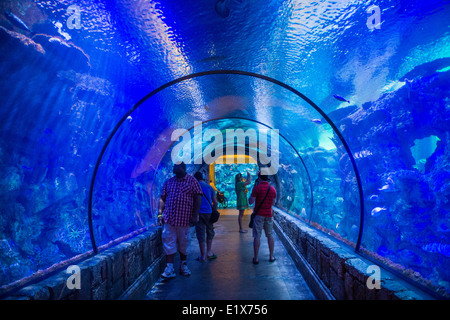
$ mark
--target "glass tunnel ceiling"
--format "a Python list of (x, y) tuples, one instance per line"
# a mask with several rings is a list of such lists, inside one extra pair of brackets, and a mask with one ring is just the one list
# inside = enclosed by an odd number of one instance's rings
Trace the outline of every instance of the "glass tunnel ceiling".
[[(191, 129), (197, 121), (203, 121), (202, 129), (279, 129), (280, 169), (273, 182), (279, 194), (278, 207), (353, 246), (358, 239), (361, 220), (359, 209), (365, 205), (364, 226), (360, 251), (387, 266), (397, 265), (405, 275), (417, 273), (436, 291), (450, 293), (448, 211), (446, 199), (450, 177), (442, 160), (450, 126), (445, 120), (449, 94), (448, 68), (450, 64), (450, 3), (445, 1), (269, 1), (263, 7), (260, 1), (225, 0), (216, 2), (199, 0), (192, 3), (185, 1), (5, 1), (0, 4), (2, 11), (9, 9), (24, 21), (36, 35), (14, 27), (4, 14), (1, 18), (2, 46), (11, 29), (43, 46), (36, 57), (2, 49), (1, 69), (6, 76), (0, 84), (2, 95), (6, 97), (0, 110), (3, 121), (1, 133), (2, 163), (5, 171), (1, 177), (3, 216), (8, 225), (0, 224), (0, 285), (4, 285), (91, 249), (87, 215), (90, 180), (105, 141), (123, 117), (123, 121), (113, 136), (98, 167), (93, 196), (92, 225), (97, 245), (103, 245), (142, 228), (152, 227), (154, 211), (162, 184), (171, 174), (171, 135), (174, 129)], [(260, 78), (233, 74), (209, 75), (185, 80), (167, 87), (146, 100), (141, 100), (150, 92), (182, 77), (212, 70), (240, 70), (269, 77), (298, 90), (324, 111), (342, 133), (360, 172), (365, 198), (360, 204), (357, 178), (348, 154), (330, 124), (309, 104), (285, 88)], [(416, 123), (407, 118), (422, 105), (443, 117)], [(426, 156), (419, 150), (410, 151), (413, 145), (426, 144), (428, 138), (435, 144)], [(72, 5), (81, 12), (79, 28), (69, 28), (74, 11), (67, 9)], [(374, 5), (380, 8), (381, 25), (377, 28), (370, 24)], [(144, 103), (127, 117), (123, 116), (140, 101)], [(192, 173), (202, 165), (192, 165), (187, 168)], [(350, 102), (335, 99), (337, 94)], [(420, 114), (416, 119), (426, 119), (426, 115)], [(32, 52), (28, 45), (25, 54)]]
[[(338, 93), (359, 104), (375, 99), (385, 90), (395, 86), (397, 81), (415, 67), (438, 58), (449, 58), (448, 35), (438, 23), (448, 18), (448, 13), (442, 9), (447, 1), (344, 1), (269, 1), (264, 7), (257, 1), (226, 1), (230, 14), (224, 18), (209, 1), (200, 0), (193, 3), (178, 1), (100, 1), (95, 4), (89, 1), (76, 2), (81, 11), (87, 13), (82, 15), (81, 29), (68, 30), (72, 41), (76, 41), (91, 58), (92, 73), (115, 76), (116, 83), (131, 90), (135, 101), (149, 92), (149, 88), (155, 88), (174, 79), (188, 74), (215, 69), (233, 69), (259, 73), (286, 83), (308, 96), (327, 112), (340, 106), (331, 95)], [(67, 8), (72, 2), (48, 1), (39, 5), (52, 21), (63, 21), (68, 17)], [(370, 14), (365, 11), (374, 4), (381, 8), (382, 29), (369, 30), (366, 25)], [(203, 99), (198, 91), (197, 98)]]

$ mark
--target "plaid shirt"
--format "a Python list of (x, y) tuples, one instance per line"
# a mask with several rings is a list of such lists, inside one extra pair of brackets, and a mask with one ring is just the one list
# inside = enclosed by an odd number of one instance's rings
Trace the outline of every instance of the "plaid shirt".
[(202, 191), (199, 183), (195, 178), (188, 174), (187, 174), (179, 181), (175, 176), (169, 179), (164, 183), (161, 196), (166, 196), (165, 206), (163, 216), (165, 222), (173, 226), (190, 226), (189, 220), (192, 215), (195, 196), (199, 194), (202, 195)]

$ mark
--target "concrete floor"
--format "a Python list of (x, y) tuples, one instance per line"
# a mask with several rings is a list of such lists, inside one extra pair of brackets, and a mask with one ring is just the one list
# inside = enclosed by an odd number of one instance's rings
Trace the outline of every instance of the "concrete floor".
[[(287, 300), (311, 300), (315, 298), (275, 233), (275, 248), (274, 255), (277, 260), (271, 264), (268, 260), (269, 254), (265, 235), (262, 235), (258, 266), (252, 263), (253, 251), (253, 241), (251, 229), (246, 233), (238, 233), (237, 210), (227, 209), (221, 210), (221, 218), (215, 225), (216, 234), (213, 243), (213, 251), (219, 258), (201, 263), (195, 260), (199, 253), (198, 243), (193, 231), (188, 251), (188, 266), (192, 273), (190, 277), (180, 276), (179, 271), (179, 254), (176, 255), (175, 266), (178, 275), (171, 280), (158, 281), (145, 298), (151, 300)], [(252, 211), (247, 210), (244, 217), (244, 225), (248, 226), (249, 216)]]

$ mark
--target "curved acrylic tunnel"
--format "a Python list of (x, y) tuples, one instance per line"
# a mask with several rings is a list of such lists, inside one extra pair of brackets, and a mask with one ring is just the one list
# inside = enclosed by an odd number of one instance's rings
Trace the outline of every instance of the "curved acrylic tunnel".
[[(447, 1), (380, 1), (374, 6), (364, 1), (272, 1), (265, 7), (258, 1), (209, 1), (177, 1), (170, 3), (151, 1), (80, 1), (75, 5), (59, 1), (8, 1), (0, 3), (0, 97), (0, 212), (0, 285), (2, 290), (43, 270), (94, 254), (102, 245), (110, 245), (155, 226), (155, 216), (162, 184), (172, 174), (173, 154), (185, 158), (189, 173), (214, 171), (215, 185), (224, 190), (232, 204), (235, 170), (250, 170), (254, 179), (259, 166), (277, 168), (271, 182), (277, 189), (276, 207), (332, 237), (373, 262), (400, 273), (412, 284), (421, 284), (441, 295), (450, 296), (450, 168), (450, 93), (449, 6)], [(247, 154), (258, 164), (245, 166), (209, 165), (209, 161), (227, 150), (226, 133), (243, 131), (245, 138), (230, 143), (234, 152)]]

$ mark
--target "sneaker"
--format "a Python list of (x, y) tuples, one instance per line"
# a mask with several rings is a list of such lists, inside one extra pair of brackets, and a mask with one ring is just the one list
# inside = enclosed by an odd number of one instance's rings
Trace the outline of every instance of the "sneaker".
[(180, 266), (180, 274), (186, 276), (190, 276), (191, 274), (191, 272), (187, 266), (187, 263), (186, 262), (182, 262)]
[(173, 265), (169, 266), (168, 264), (165, 269), (161, 276), (163, 279), (167, 279), (174, 278), (176, 275)]

